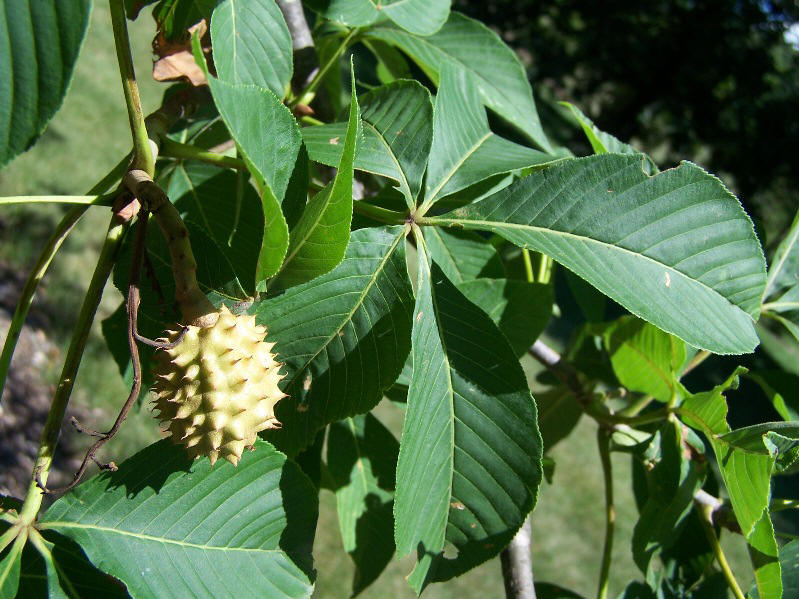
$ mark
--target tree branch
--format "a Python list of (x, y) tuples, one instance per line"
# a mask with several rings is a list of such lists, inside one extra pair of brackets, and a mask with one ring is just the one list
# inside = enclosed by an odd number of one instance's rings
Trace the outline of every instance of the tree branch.
[(292, 79), (292, 88), (295, 94), (304, 89), (317, 72), (319, 67), (312, 36), (306, 20), (301, 0), (277, 0), (277, 4), (282, 11), (292, 39), (294, 66), (294, 73)]
[(536, 599), (534, 584), (531, 553), (531, 523), (529, 516), (508, 546), (501, 552), (500, 557), (503, 578), (505, 587), (506, 599)]

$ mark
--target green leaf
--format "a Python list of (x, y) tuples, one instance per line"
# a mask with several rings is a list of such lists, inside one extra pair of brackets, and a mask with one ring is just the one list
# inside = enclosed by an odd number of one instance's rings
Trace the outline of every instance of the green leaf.
[(413, 295), (405, 263), (404, 226), (361, 229), (352, 233), (344, 260), (332, 271), (313, 280), (289, 289), (280, 296), (260, 302), (257, 306), (257, 321), (268, 328), (268, 338), (276, 343), (275, 350), (286, 365), (287, 374), (280, 385), (289, 396), (276, 405), (276, 415), (284, 427), (264, 434), (282, 450), (293, 455), (313, 441), (316, 431), (328, 423), (369, 411), (398, 376), (409, 352)]
[(225, 0), (214, 8), (210, 29), (210, 33), (214, 51), (214, 62), (219, 79), (229, 83), (253, 84), (270, 91), (280, 98), (285, 96), (293, 71), (293, 61), (292, 40), (281, 10), (273, 0)]
[(555, 386), (536, 394), (536, 400), (538, 412), (538, 424), (542, 435), (544, 452), (548, 452), (560, 441), (567, 437), (577, 425), (583, 413), (583, 409), (574, 396), (573, 392), (564, 386)]
[(40, 520), (40, 528), (64, 534), (79, 543), (91, 561), (100, 569), (124, 581), (133, 596), (165, 596), (308, 597), (312, 589), (312, 548), (317, 516), (316, 490), (298, 468), (267, 443), (257, 441), (254, 452), (246, 452), (237, 468), (224, 463), (212, 468), (206, 459), (190, 461), (183, 450), (164, 440), (148, 447), (120, 465), (118, 472), (98, 475), (52, 505)]
[(431, 257), (451, 281), (458, 284), (480, 278), (490, 278), (497, 279), (506, 277), (504, 266), (498, 252), (487, 240), (470, 231), (430, 227), (425, 230), (425, 242)]
[(289, 241), (288, 225), (281, 208), (302, 144), (298, 124), (289, 110), (272, 92), (254, 85), (234, 85), (212, 77), (208, 72), (198, 36), (194, 35), (192, 39), (192, 47), (195, 59), (206, 74), (215, 103), (228, 129), (236, 142), (249, 169), (256, 181), (260, 192), (265, 221), (263, 242), (258, 260), (257, 277), (259, 290), (263, 290), (265, 281), (279, 270), (285, 256)]
[(479, 92), (467, 70), (445, 60), (440, 66), (440, 81), (434, 109), (433, 136), (425, 186), (423, 208), (432, 204), (441, 197), (451, 194), (492, 176), (552, 161), (551, 155), (519, 145), (504, 139), (491, 132), (485, 111), (480, 103)]
[(478, 279), (457, 284), (457, 288), (473, 303), (485, 311), (506, 337), (517, 356), (523, 356), (543, 331), (551, 317), (554, 299), (552, 285), (517, 280), (499, 279)]
[(773, 526), (767, 510), (756, 524), (752, 533), (747, 539), (749, 543), (748, 548), (755, 574), (755, 579), (758, 595), (762, 599), (781, 599), (791, 595), (783, 595), (783, 587), (779, 551), (779, 547), (775, 538)]
[(551, 147), (542, 129), (533, 98), (531, 88), (522, 65), (513, 51), (504, 44), (498, 35), (479, 22), (456, 12), (451, 12), (447, 21), (438, 32), (430, 36), (417, 35), (387, 24), (379, 24), (366, 31), (366, 35), (398, 47), (410, 56), (434, 82), (438, 82), (444, 62), (453, 61), (467, 71), (471, 86), (479, 90), (483, 103), (523, 132), (544, 151), (551, 152)]
[(758, 343), (752, 319), (757, 316), (765, 280), (765, 263), (750, 220), (739, 203), (716, 178), (689, 162), (649, 178), (641, 168), (641, 156), (606, 154), (562, 161), (519, 181), (488, 198), (439, 217), (427, 219), (430, 223), (494, 231), (517, 245), (545, 252), (638, 316), (695, 346), (719, 353), (750, 353)]
[[(412, 342), (413, 370), (397, 468), (397, 488), (395, 498), (395, 538), (400, 556), (417, 551), (417, 565), (407, 580), (418, 593), (431, 581), (450, 579), (498, 554), (515, 534), (534, 504), (541, 477), (541, 440), (536, 423), (536, 409), (523, 372), (508, 342), (487, 315), (467, 300), (429, 259), (422, 243), (418, 243), (418, 282)], [(447, 558), (443, 553), (447, 541), (459, 550), (456, 558)]]
[[(768, 279), (764, 295), (765, 299), (771, 299), (787, 289), (799, 289), (799, 210), (787, 232), (778, 246), (772, 259), (768, 274)], [(769, 309), (780, 311), (778, 306), (771, 305)], [(797, 305), (791, 309), (799, 309), (799, 298), (796, 297)]]
[(680, 409), (680, 413), (688, 424), (702, 430), (708, 437), (713, 448), (737, 520), (748, 543), (760, 597), (777, 599), (782, 596), (776, 541), (768, 510), (771, 486), (770, 481), (779, 453), (780, 439), (772, 436), (768, 429), (781, 428), (782, 432), (797, 435), (796, 423), (769, 423), (730, 432), (730, 427), (726, 421), (727, 407), (723, 394), (726, 389), (736, 387), (738, 376), (746, 370), (739, 367), (726, 381), (709, 392), (692, 395), (688, 394)]
[(777, 370), (750, 372), (747, 376), (758, 384), (766, 394), (776, 410), (784, 420), (799, 420), (799, 376), (793, 373)]
[(37, 0), (16, 0), (3, 3), (3, 14), (0, 20), (0, 62), (3, 66), (3, 74), (0, 78), (0, 167), (34, 144), (63, 102), (87, 27), (91, 8), (91, 0), (52, 0), (48, 2)]
[(629, 390), (651, 395), (661, 402), (668, 402), (677, 393), (678, 381), (678, 372), (685, 361), (686, 353), (685, 345), (682, 341), (639, 319), (631, 316), (626, 316), (617, 320), (604, 334), (604, 344), (618, 380)]
[[(355, 160), (356, 169), (388, 177), (398, 182), (398, 188), (405, 197), (407, 206), (413, 207), (420, 190), (432, 139), (432, 105), (429, 92), (416, 81), (398, 81), (377, 88), (364, 95), (361, 99), (363, 127), (363, 140), (359, 142)], [(327, 125), (303, 128), (301, 132), (312, 160), (331, 166), (337, 166), (341, 158), (346, 128), (346, 123), (334, 123)]]
[(25, 546), (27, 536), (23, 534), (17, 536), (11, 545), (3, 550), (0, 559), (0, 598), (5, 599), (12, 599), (17, 596), (17, 591), (20, 580), (20, 568), (23, 549)]
[(100, 571), (92, 565), (79, 545), (69, 538), (50, 531), (43, 537), (34, 532), (23, 554), (19, 591), (17, 597), (21, 599), (28, 597), (33, 598), (48, 597), (52, 599), (59, 598), (101, 597), (106, 598), (126, 598), (130, 597), (124, 585), (118, 580)]
[[(612, 135), (602, 131), (578, 108), (574, 105), (568, 102), (558, 102), (563, 106), (567, 107), (580, 125), (593, 149), (595, 154), (611, 153), (626, 154), (642, 154), (641, 151), (628, 144), (621, 141)], [(656, 174), (659, 170), (649, 156), (644, 155), (644, 162), (643, 166), (646, 173), (652, 175)]]
[(318, 193), (308, 204), (291, 233), (286, 258), (273, 283), (276, 287), (288, 287), (308, 281), (333, 269), (343, 258), (349, 241), (353, 207), (353, 167), (356, 150), (361, 133), (358, 101), (355, 92), (355, 78), (353, 73), (350, 113), (342, 154), (334, 180)]
[(344, 548), (351, 556), (356, 566), (353, 582), (352, 595), (356, 595), (376, 580), (393, 556), (395, 549), (393, 539), (393, 492), (395, 484), (395, 470), (399, 446), (393, 435), (371, 413), (350, 418), (331, 425), (327, 445), (327, 456), (329, 471), (334, 481), (339, 525)]
[(440, 29), (449, 16), (451, 0), (379, 0), (375, 2), (371, 0), (311, 0), (308, 4), (323, 17), (349, 26), (358, 27), (367, 26), (382, 18), (386, 17), (407, 31), (423, 36), (431, 35)]
[(686, 519), (693, 507), (694, 494), (703, 486), (704, 474), (698, 463), (684, 457), (682, 424), (676, 421), (668, 421), (661, 427), (660, 455), (649, 477), (650, 483), (649, 496), (641, 511), (640, 517), (634, 528), (632, 542), (633, 557), (636, 564), (643, 573), (647, 575), (647, 580), (652, 580), (652, 556), (672, 546), (678, 539)]

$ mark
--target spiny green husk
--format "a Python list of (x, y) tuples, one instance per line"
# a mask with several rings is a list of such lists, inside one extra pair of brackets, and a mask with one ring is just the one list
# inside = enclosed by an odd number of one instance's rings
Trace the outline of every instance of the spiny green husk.
[[(265, 342), (266, 328), (255, 324), (254, 316), (235, 315), (223, 306), (216, 322), (208, 327), (189, 326), (181, 342), (172, 349), (159, 349), (156, 353), (155, 409), (174, 442), (186, 446), (190, 457), (209, 456), (212, 466), (218, 458), (224, 458), (236, 466), (244, 449), (254, 445), (258, 431), (281, 426), (274, 413), (275, 404), (286, 395), (277, 386), (283, 376), (279, 372), (282, 365), (276, 361), (272, 352), (274, 344)], [(176, 340), (180, 331), (168, 331), (168, 340)]]

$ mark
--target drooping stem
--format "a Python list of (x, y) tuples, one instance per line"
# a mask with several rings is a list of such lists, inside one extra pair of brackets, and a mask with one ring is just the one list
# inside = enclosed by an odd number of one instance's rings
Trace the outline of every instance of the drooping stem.
[(54, 396), (43, 431), (32, 478), (20, 515), (20, 520), (26, 524), (32, 523), (40, 509), (44, 492), (37, 484), (37, 479), (46, 484), (61, 426), (88, 337), (106, 282), (111, 272), (126, 224), (114, 215), (110, 225), (96, 266), (79, 313)]
[(721, 546), (717, 535), (713, 526), (713, 510), (712, 506), (695, 502), (695, 506), (699, 512), (701, 522), (707, 538), (709, 542), (726, 581), (729, 587), (736, 599), (745, 599), (745, 595), (736, 580)]
[(133, 141), (134, 154), (133, 167), (143, 170), (153, 177), (154, 172), (154, 160), (140, 99), (131, 52), (123, 0), (109, 0), (110, 4), (111, 17), (117, 56)]
[(160, 156), (202, 161), (207, 163), (226, 168), (230, 168), (239, 170), (246, 169), (245, 163), (241, 159), (204, 150), (191, 145), (179, 143), (164, 136), (161, 140)]
[(597, 434), (597, 440), (600, 458), (602, 465), (605, 494), (605, 536), (597, 595), (597, 599), (607, 599), (608, 585), (612, 553), (615, 524), (615, 509), (613, 491), (612, 469), (609, 444), (610, 434), (606, 428), (599, 427)]
[(178, 211), (158, 185), (155, 184), (147, 174), (139, 170), (132, 170), (126, 174), (124, 180), (126, 185), (139, 200), (144, 203), (156, 219), (166, 240), (171, 259), (173, 276), (175, 283), (175, 299), (182, 313), (184, 323), (202, 327), (212, 325), (217, 315), (216, 309), (199, 287), (196, 276), (197, 264), (189, 240), (189, 233)]
[(80, 196), (74, 195), (27, 196), (12, 196), (0, 197), (0, 205), (25, 204), (34, 204), (51, 203), (70, 204), (86, 206), (110, 206), (113, 200), (113, 195), (109, 194), (105, 195), (84, 195)]
[(531, 548), (531, 522), (529, 516), (511, 542), (501, 553), (500, 557), (502, 572), (506, 595), (506, 599), (536, 599), (532, 567)]
[[(11, 360), (28, 312), (39, 284), (46, 272), (55, 255), (73, 227), (85, 212), (89, 206), (76, 206), (67, 212), (51, 235), (41, 252), (34, 267), (28, 276), (10, 323), (0, 359), (0, 398), (2, 395)], [(130, 157), (126, 156), (87, 192), (89, 197), (106, 191), (114, 182), (120, 178), (129, 161)]]

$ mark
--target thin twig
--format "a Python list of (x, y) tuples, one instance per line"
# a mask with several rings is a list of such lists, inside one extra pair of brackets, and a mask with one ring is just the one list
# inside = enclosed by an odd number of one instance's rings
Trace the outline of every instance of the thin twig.
[(85, 429), (73, 420), (73, 424), (80, 430), (98, 438), (87, 451), (79, 468), (68, 485), (55, 489), (48, 489), (37, 474), (37, 483), (44, 492), (50, 494), (60, 494), (68, 492), (79, 483), (91, 462), (97, 463), (104, 470), (116, 470), (115, 464), (111, 462), (107, 464), (100, 463), (95, 458), (97, 451), (115, 436), (140, 393), (142, 385), (142, 371), (140, 358), (136, 341), (137, 317), (140, 300), (139, 291), (139, 283), (142, 267), (147, 224), (149, 213), (144, 206), (139, 212), (133, 251), (127, 301), (128, 331), (128, 342), (133, 368), (133, 382), (131, 390), (111, 429), (104, 433), (99, 433)]
[(729, 587), (736, 599), (745, 599), (745, 595), (736, 580), (720, 544), (713, 525), (713, 509), (711, 505), (695, 502), (695, 506), (698, 510), (704, 531), (709, 542), (726, 581)]
[(612, 556), (613, 540), (615, 525), (615, 507), (614, 503), (612, 469), (609, 446), (610, 438), (610, 432), (605, 428), (600, 426), (597, 432), (597, 440), (602, 467), (605, 492), (605, 535), (597, 594), (597, 599), (606, 599), (608, 591), (609, 574)]
[(79, 313), (56, 390), (43, 431), (35, 465), (33, 477), (20, 514), (20, 521), (32, 523), (41, 506), (43, 496), (42, 488), (46, 482), (56, 446), (60, 429), (83, 354), (90, 329), (106, 283), (115, 262), (116, 256), (127, 222), (122, 220), (115, 214), (110, 223), (105, 241)]

